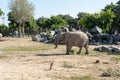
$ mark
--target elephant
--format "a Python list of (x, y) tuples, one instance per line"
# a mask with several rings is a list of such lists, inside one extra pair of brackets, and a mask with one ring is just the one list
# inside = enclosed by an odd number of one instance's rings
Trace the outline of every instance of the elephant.
[(64, 41), (62, 42), (65, 43), (66, 47), (66, 55), (68, 55), (71, 50), (72, 47), (75, 46), (79, 48), (79, 50), (77, 54), (80, 54), (82, 49), (82, 47), (84, 47), (86, 51), (86, 54), (89, 54), (88, 48), (89, 38), (88, 37), (84, 32), (80, 31), (76, 31), (72, 32), (66, 32), (62, 33), (56, 38), (54, 42), (55, 46), (56, 49), (58, 44), (60, 41)]

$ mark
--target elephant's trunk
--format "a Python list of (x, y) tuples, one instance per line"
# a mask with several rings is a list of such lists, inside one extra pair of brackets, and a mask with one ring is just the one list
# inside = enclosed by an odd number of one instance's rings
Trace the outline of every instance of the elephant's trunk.
[(54, 49), (58, 48), (57, 47), (57, 45), (55, 45)]
[(55, 46), (54, 48), (56, 49), (58, 46), (57, 46), (59, 42), (59, 38), (57, 36), (54, 42)]

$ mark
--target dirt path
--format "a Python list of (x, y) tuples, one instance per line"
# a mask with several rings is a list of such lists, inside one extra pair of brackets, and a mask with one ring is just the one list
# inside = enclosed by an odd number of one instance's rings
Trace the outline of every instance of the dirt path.
[[(64, 55), (65, 47), (66, 46), (60, 46), (56, 49), (52, 48), (50, 50), (36, 51), (0, 51), (0, 80), (67, 80), (71, 78), (69, 77), (82, 76), (90, 76), (95, 78), (95, 80), (113, 80), (113, 78), (111, 77), (102, 77), (100, 76), (103, 72), (104, 71), (109, 68), (115, 69), (119, 69), (120, 68), (120, 64), (119, 61), (116, 65), (116, 62), (112, 59), (117, 56), (115, 55), (100, 54), (98, 55), (85, 55), (87, 56), (81, 55)], [(43, 44), (41, 43), (31, 41), (31, 39), (29, 38), (25, 38), (21, 39), (17, 38), (3, 38), (3, 41), (0, 42), (0, 48), (9, 47), (15, 47), (22, 46), (20, 47), (34, 46), (43, 47)], [(53, 63), (52, 69), (50, 71), (50, 64)], [(95, 63), (96, 61), (97, 60), (101, 61), (99, 63)], [(90, 46), (92, 49), (97, 46)]]

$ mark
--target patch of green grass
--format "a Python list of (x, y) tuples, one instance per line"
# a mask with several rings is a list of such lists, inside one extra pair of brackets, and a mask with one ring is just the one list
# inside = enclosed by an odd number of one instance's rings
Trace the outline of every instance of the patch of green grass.
[(94, 78), (89, 75), (85, 76), (81, 76), (77, 77), (71, 77), (71, 79), (69, 80), (95, 80), (95, 78)]
[(36, 51), (45, 50), (49, 50), (53, 48), (53, 46), (48, 44), (49, 45), (37, 46), (26, 46), (18, 47), (20, 46), (16, 47), (6, 47), (1, 50), (4, 51)]
[(74, 66), (74, 64), (71, 64), (65, 61), (63, 63), (63, 67), (66, 68), (73, 68)]
[(117, 56), (111, 59), (114, 61), (116, 61), (116, 64), (119, 63), (120, 59), (120, 55)]
[(102, 75), (100, 76), (107, 77), (120, 77), (120, 70), (114, 70), (110, 68), (106, 69), (108, 70), (103, 71)]
[[(102, 52), (95, 51), (90, 48), (87, 50), (89, 50), (89, 54), (87, 55), (92, 56), (96, 56), (100, 54)], [(82, 48), (82, 50), (80, 54), (81, 55), (85, 56), (84, 55), (86, 56), (85, 52), (86, 52), (85, 48)], [(79, 50), (79, 48), (74, 48), (71, 50), (74, 50), (74, 54), (78, 54), (77, 53)]]

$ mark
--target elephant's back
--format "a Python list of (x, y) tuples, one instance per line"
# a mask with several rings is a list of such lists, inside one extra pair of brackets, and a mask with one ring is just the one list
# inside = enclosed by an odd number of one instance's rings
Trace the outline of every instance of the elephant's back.
[(89, 40), (87, 36), (84, 32), (80, 31), (75, 31), (77, 32), (71, 32), (71, 39), (74, 46), (76, 46), (80, 47), (85, 45), (88, 41)]
[(76, 38), (83, 39), (88, 39), (88, 37), (84, 32), (80, 31), (75, 31), (77, 32), (72, 32), (70, 33), (74, 36), (71, 36), (76, 39)]

